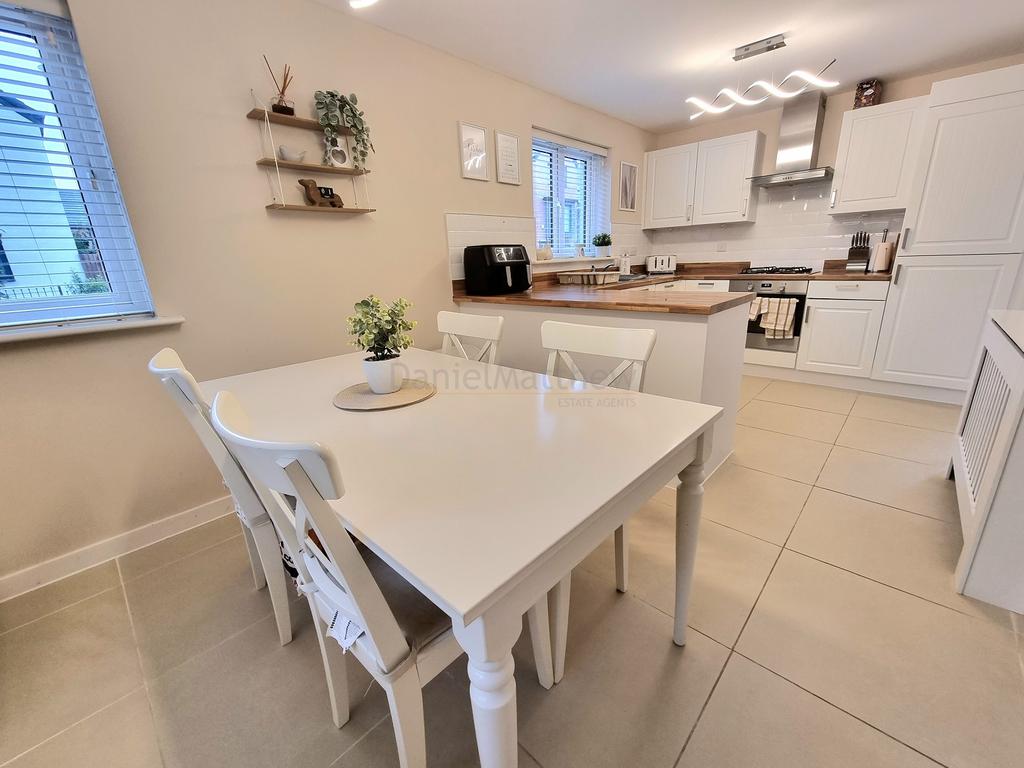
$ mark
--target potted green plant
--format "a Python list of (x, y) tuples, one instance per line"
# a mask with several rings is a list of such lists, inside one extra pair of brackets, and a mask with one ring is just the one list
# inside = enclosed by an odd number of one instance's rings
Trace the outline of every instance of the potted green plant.
[(612, 239), (610, 234), (606, 233), (600, 233), (595, 235), (592, 241), (597, 250), (597, 257), (610, 257), (610, 248), (612, 244)]
[(354, 93), (345, 96), (334, 90), (323, 91), (319, 90), (314, 93), (315, 109), (318, 120), (324, 131), (325, 148), (323, 162), (326, 166), (333, 164), (333, 153), (341, 147), (342, 129), (351, 129), (355, 149), (351, 151), (353, 165), (357, 168), (363, 168), (370, 151), (375, 151), (370, 139), (370, 131), (363, 112), (357, 108), (358, 100)]
[(414, 343), (409, 333), (415, 326), (415, 322), (406, 319), (405, 314), (412, 304), (402, 297), (387, 305), (377, 296), (371, 295), (353, 305), (356, 313), (347, 318), (348, 328), (353, 337), (352, 344), (370, 353), (363, 361), (363, 368), (371, 391), (377, 394), (388, 394), (400, 390), (403, 381), (402, 370), (397, 364), (401, 351), (408, 348)]

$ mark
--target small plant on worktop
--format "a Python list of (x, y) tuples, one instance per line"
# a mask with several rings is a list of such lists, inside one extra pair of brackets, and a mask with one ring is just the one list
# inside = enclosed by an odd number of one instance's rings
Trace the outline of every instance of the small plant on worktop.
[(395, 364), (402, 352), (413, 344), (413, 340), (409, 333), (415, 326), (415, 322), (407, 319), (406, 314), (411, 305), (407, 299), (399, 298), (388, 305), (374, 294), (354, 304), (355, 313), (347, 319), (349, 333), (353, 336), (352, 344), (371, 354), (363, 360), (363, 366), (370, 389), (377, 394), (389, 394), (401, 388), (402, 382), (401, 369)]
[(364, 168), (369, 152), (375, 151), (370, 139), (370, 129), (365, 120), (364, 112), (357, 108), (358, 100), (354, 93), (345, 96), (334, 90), (323, 91), (319, 90), (314, 93), (315, 109), (319, 122), (324, 132), (325, 149), (323, 163), (331, 164), (333, 151), (341, 146), (341, 130), (345, 128), (351, 129), (355, 146), (352, 155), (352, 162), (356, 168)]
[(592, 241), (597, 250), (598, 256), (609, 256), (612, 243), (611, 235), (607, 233), (600, 233), (595, 235)]

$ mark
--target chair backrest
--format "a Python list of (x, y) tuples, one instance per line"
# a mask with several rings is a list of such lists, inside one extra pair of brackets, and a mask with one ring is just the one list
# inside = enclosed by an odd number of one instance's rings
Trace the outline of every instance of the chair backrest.
[[(357, 642), (373, 656), (382, 673), (390, 672), (409, 655), (410, 649), (387, 602), (356, 546), (327, 501), (341, 498), (344, 492), (340, 471), (332, 452), (315, 442), (265, 440), (254, 437), (247, 415), (236, 398), (227, 391), (216, 394), (212, 408), (211, 419), (214, 429), (255, 482), (295, 499), (295, 534), (302, 547), (296, 565), (303, 580), (320, 591), (331, 608), (363, 629), (365, 633)], [(310, 531), (315, 533), (318, 544), (310, 540)]]
[(657, 335), (655, 330), (607, 327), (546, 321), (541, 326), (542, 346), (548, 350), (547, 375), (554, 376), (559, 358), (566, 365), (574, 379), (581, 381), (587, 380), (571, 353), (599, 356), (618, 359), (619, 363), (608, 375), (595, 383), (605, 386), (614, 386), (614, 382), (629, 370), (629, 382), (625, 388), (635, 392), (641, 389), (645, 365), (651, 354)]
[[(440, 311), (437, 316), (438, 329), (443, 335), (442, 353), (452, 355), (459, 355), (466, 359), (481, 361), (487, 354), (489, 363), (496, 364), (497, 360), (498, 346), (502, 333), (504, 318), (500, 316), (486, 316), (444, 311)], [(485, 342), (474, 357), (469, 354), (462, 343), (461, 338), (470, 338)]]

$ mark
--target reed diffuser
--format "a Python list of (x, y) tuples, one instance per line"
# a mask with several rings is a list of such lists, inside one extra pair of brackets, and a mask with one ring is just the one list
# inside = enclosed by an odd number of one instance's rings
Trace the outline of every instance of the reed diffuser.
[(276, 113), (292, 116), (295, 114), (294, 101), (287, 99), (286, 92), (293, 80), (293, 76), (291, 72), (290, 65), (285, 64), (282, 77), (279, 83), (265, 54), (263, 57), (274, 83), (278, 90), (271, 105), (271, 110)]

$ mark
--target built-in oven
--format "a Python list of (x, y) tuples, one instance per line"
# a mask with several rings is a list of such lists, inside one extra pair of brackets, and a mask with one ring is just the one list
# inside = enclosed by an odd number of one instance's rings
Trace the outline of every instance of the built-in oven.
[(730, 292), (751, 292), (758, 296), (795, 299), (793, 331), (793, 339), (771, 339), (766, 336), (765, 329), (760, 326), (760, 317), (748, 321), (746, 340), (745, 362), (791, 368), (795, 368), (806, 304), (806, 297), (808, 284), (807, 280), (765, 280), (755, 279), (730, 280), (729, 288)]

